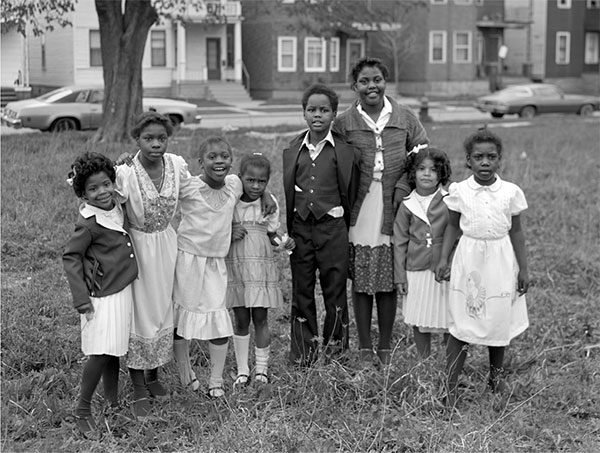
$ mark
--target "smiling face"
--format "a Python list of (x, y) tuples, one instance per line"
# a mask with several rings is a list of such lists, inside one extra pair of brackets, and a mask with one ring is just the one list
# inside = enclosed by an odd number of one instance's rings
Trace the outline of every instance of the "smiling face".
[(429, 195), (435, 192), (439, 183), (439, 176), (432, 159), (426, 158), (415, 168), (415, 178), (416, 190), (419, 195)]
[(90, 205), (105, 210), (111, 210), (114, 206), (114, 201), (113, 197), (114, 191), (114, 185), (105, 171), (102, 171), (89, 176), (86, 181), (82, 199)]
[(475, 181), (481, 185), (492, 185), (496, 179), (496, 173), (500, 164), (501, 157), (495, 144), (491, 142), (474, 143), (471, 153), (467, 155), (467, 163), (473, 173)]
[(312, 94), (308, 99), (305, 107), (303, 113), (304, 118), (311, 132), (311, 137), (319, 141), (325, 137), (329, 131), (336, 114), (332, 109), (330, 99), (324, 94)]
[(141, 160), (147, 164), (154, 164), (162, 159), (163, 156), (167, 149), (168, 135), (166, 128), (161, 124), (155, 123), (151, 123), (142, 130), (136, 141), (141, 152)]
[(223, 187), (226, 175), (229, 173), (232, 163), (232, 155), (225, 143), (217, 142), (208, 145), (204, 153), (199, 160), (204, 173), (201, 176), (202, 180), (215, 190)]
[(361, 104), (365, 110), (372, 111), (378, 111), (382, 109), (384, 104), (384, 98), (386, 86), (386, 81), (380, 69), (375, 66), (365, 66), (358, 75), (354, 84), (354, 89), (359, 95)]

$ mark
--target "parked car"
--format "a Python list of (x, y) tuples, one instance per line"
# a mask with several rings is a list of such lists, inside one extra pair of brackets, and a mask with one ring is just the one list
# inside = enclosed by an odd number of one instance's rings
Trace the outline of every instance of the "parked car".
[[(2, 123), (16, 128), (23, 127), (53, 131), (96, 129), (100, 126), (102, 119), (102, 105), (104, 97), (104, 91), (102, 87), (86, 87), (68, 86), (54, 90), (36, 98), (7, 103), (1, 114)], [(143, 109), (148, 110), (151, 106), (157, 111), (169, 117), (175, 126), (183, 123), (199, 123), (201, 117), (198, 113), (197, 105), (183, 101), (164, 98), (143, 98)]]
[(534, 84), (514, 85), (477, 99), (475, 106), (482, 112), (489, 112), (495, 118), (501, 118), (506, 114), (516, 114), (524, 118), (531, 118), (538, 114), (551, 113), (576, 113), (582, 116), (589, 116), (596, 110), (600, 110), (600, 98), (592, 96), (570, 94), (566, 94), (559, 88), (553, 84), (532, 83)]

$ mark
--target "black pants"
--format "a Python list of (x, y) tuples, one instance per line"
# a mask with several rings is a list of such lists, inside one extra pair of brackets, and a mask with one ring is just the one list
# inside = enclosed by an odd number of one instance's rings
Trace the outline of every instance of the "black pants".
[(311, 214), (306, 220), (302, 220), (297, 214), (294, 218), (292, 236), (297, 246), (290, 258), (293, 284), (293, 295), (291, 315), (291, 346), (290, 359), (293, 363), (305, 365), (315, 360), (318, 346), (318, 327), (315, 297), (316, 273), (318, 269), (325, 308), (325, 317), (322, 336), (322, 342), (326, 351), (332, 354), (347, 349), (349, 328), (346, 286), (348, 271), (349, 254), (348, 231), (343, 218), (334, 218), (327, 215), (318, 220)]

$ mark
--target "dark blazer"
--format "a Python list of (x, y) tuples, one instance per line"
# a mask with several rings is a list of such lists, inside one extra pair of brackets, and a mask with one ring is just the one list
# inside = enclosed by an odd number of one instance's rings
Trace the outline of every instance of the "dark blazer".
[(442, 199), (448, 194), (444, 189), (440, 189), (434, 196), (426, 213), (424, 213), (413, 192), (403, 200), (397, 212), (394, 224), (394, 283), (406, 283), (406, 271), (416, 271), (429, 270), (434, 271), (439, 261), (440, 257), (444, 233), (448, 222), (448, 208)]
[[(90, 297), (101, 297), (118, 293), (137, 278), (138, 269), (131, 237), (125, 227), (102, 222), (98, 223), (94, 212), (84, 205), (75, 224), (75, 231), (67, 243), (63, 255), (63, 265), (73, 298), (73, 304), (76, 309), (91, 302)], [(96, 286), (93, 282), (90, 289), (86, 283), (86, 276), (92, 276)], [(98, 270), (104, 275), (99, 276)]]
[[(336, 133), (332, 133), (335, 144), (334, 151), (337, 163), (337, 178), (340, 191), (341, 205), (344, 210), (344, 217), (347, 227), (349, 227), (351, 210), (355, 200), (357, 191), (360, 173), (359, 171), (360, 153), (358, 149), (346, 143), (342, 137)], [(298, 158), (306, 132), (305, 131), (294, 138), (283, 152), (283, 180), (286, 203), (286, 219), (288, 232), (292, 233), (293, 220), (295, 203), (295, 177)], [(331, 146), (328, 142), (325, 146)]]

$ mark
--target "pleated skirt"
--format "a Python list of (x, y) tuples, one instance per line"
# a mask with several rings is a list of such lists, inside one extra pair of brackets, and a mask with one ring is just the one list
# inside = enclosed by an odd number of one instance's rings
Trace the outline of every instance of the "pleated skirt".
[(81, 338), (82, 350), (85, 355), (109, 355), (121, 357), (126, 355), (128, 348), (132, 315), (132, 287), (129, 285), (121, 291), (115, 294), (98, 298), (91, 297), (94, 313), (93, 319), (88, 321), (85, 315), (81, 315)]
[(429, 270), (422, 271), (407, 271), (407, 281), (408, 291), (403, 300), (403, 312), (404, 320), (407, 324), (419, 327), (419, 331), (426, 332), (445, 331), (448, 326), (448, 309), (449, 287), (448, 282), (437, 283), (434, 273)]

